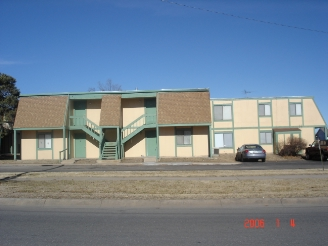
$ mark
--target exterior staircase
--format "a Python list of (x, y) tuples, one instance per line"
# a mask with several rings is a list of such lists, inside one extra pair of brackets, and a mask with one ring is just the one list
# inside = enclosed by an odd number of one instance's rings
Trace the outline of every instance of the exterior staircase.
[(101, 154), (100, 159), (115, 160), (119, 159), (118, 158), (118, 146), (117, 142), (102, 142), (103, 141), (103, 135), (101, 127), (100, 127), (96, 124), (84, 116), (84, 117), (71, 116), (70, 119), (70, 128), (73, 129), (77, 129), (82, 130), (89, 135), (95, 139), (100, 143), (101, 141), (102, 150)]
[(122, 132), (122, 138), (121, 143), (123, 144), (132, 138), (144, 129), (147, 128), (151, 128), (156, 127), (156, 115), (148, 115), (144, 114), (139, 117), (128, 125), (123, 128), (121, 132)]
[(114, 160), (118, 159), (118, 154), (117, 143), (115, 142), (105, 142), (102, 150), (101, 159)]

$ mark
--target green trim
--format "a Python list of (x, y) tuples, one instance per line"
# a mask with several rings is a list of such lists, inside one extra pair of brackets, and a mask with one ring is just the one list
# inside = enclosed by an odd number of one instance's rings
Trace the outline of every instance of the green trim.
[[(304, 115), (303, 104), (303, 100), (300, 102), (290, 102), (290, 98), (288, 101), (288, 105), (289, 117), (302, 117), (302, 119)], [(291, 115), (290, 109), (290, 105), (292, 104), (301, 104), (301, 110), (302, 112), (301, 113), (303, 114), (299, 115)], [(303, 123), (303, 120), (302, 121)]]
[(72, 131), (68, 130), (68, 159), (72, 158), (71, 157), (71, 132)]
[(61, 127), (49, 127), (41, 128), (43, 127), (35, 128), (16, 128), (13, 130), (20, 130), (18, 131), (29, 130), (36, 131), (41, 130), (39, 131), (46, 130), (61, 130), (63, 129), (62, 125)]
[(232, 129), (239, 130), (256, 129), (271, 129), (288, 128), (309, 128), (322, 126), (320, 127), (327, 127), (324, 125), (308, 125), (306, 126), (300, 126), (302, 127), (296, 126), (279, 126), (273, 127), (269, 126), (253, 127), (239, 127), (231, 128), (233, 127), (227, 128), (221, 128), (215, 127), (217, 128), (212, 128), (212, 130), (234, 130)]
[[(258, 143), (262, 145), (273, 145), (273, 131), (271, 130), (260, 130), (259, 128), (258, 137)], [(261, 143), (261, 133), (271, 133), (271, 143)]]
[(215, 146), (215, 134), (222, 134), (231, 133), (232, 135), (232, 147), (219, 147), (222, 149), (235, 149), (235, 136), (233, 128), (232, 130), (228, 131), (213, 131), (213, 140), (214, 140), (213, 144), (214, 142), (213, 146)]
[[(175, 137), (175, 157), (177, 157), (177, 148), (180, 147), (191, 147), (192, 149), (192, 157), (194, 156), (193, 151), (193, 129), (192, 127), (184, 128), (179, 128), (175, 127), (174, 131)], [(191, 132), (190, 139), (191, 143), (189, 144), (177, 144), (177, 130), (184, 130), (182, 131), (189, 130)]]
[[(259, 102), (259, 100), (257, 101), (258, 103), (258, 108), (257, 106), (258, 112), (258, 117), (261, 118), (265, 118), (272, 117), (272, 101), (270, 102)], [(270, 115), (259, 115), (259, 106), (261, 105), (269, 105), (270, 107)]]
[[(233, 111), (233, 102), (225, 104), (212, 104), (212, 114), (213, 122), (227, 122), (231, 121), (233, 123), (234, 114)], [(224, 120), (226, 119), (219, 120), (215, 120), (214, 109), (215, 106), (230, 106), (231, 108), (231, 119), (230, 119)], [(222, 117), (223, 119), (223, 114)]]
[(156, 129), (157, 136), (156, 134), (157, 142), (157, 154), (156, 158), (159, 159), (160, 153), (159, 154), (160, 150), (160, 146), (159, 135), (159, 128), (157, 124)]
[(129, 94), (150, 93), (171, 92), (209, 92), (209, 88), (188, 88), (184, 89), (172, 89), (152, 90), (142, 90), (122, 91), (106, 91), (86, 92), (74, 92), (66, 93), (68, 92), (56, 93), (50, 93), (30, 94), (23, 94), (19, 96), (22, 97), (26, 97), (47, 96), (69, 96), (71, 100), (72, 99), (82, 99), (77, 96), (87, 96), (84, 99), (88, 98), (90, 99), (92, 98), (99, 99), (98, 95), (100, 98), (104, 95), (112, 94), (121, 95)]
[[(15, 128), (14, 133), (14, 160), (17, 160), (17, 131)], [(21, 155), (22, 157), (22, 153), (20, 153)]]
[(121, 98), (155, 98), (157, 94), (156, 92), (152, 93), (136, 93), (126, 94), (122, 94)]
[(211, 101), (231, 101), (248, 100), (271, 100), (279, 99), (277, 100), (284, 99), (312, 99), (315, 97), (311, 96), (289, 96), (285, 97), (266, 97), (248, 98), (210, 98)]
[(197, 123), (193, 124), (158, 124), (159, 127), (186, 127), (201, 126), (209, 126), (212, 124), (210, 123)]

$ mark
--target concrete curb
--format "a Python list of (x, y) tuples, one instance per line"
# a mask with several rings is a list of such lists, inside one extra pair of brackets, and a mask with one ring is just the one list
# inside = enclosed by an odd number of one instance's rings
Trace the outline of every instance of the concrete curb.
[(328, 206), (328, 197), (314, 197), (312, 198), (250, 198), (240, 199), (236, 198), (212, 200), (126, 200), (105, 200), (77, 199), (40, 199), (6, 198), (0, 198), (0, 202), (1, 206), (48, 207), (54, 207), (58, 208), (63, 207), (86, 208), (117, 208), (121, 209), (124, 208), (128, 209), (137, 208), (218, 208), (223, 207), (246, 206), (304, 206), (308, 205), (313, 206)]

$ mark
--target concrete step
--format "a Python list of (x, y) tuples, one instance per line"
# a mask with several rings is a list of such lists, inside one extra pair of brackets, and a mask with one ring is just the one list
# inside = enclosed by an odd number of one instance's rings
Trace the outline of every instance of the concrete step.
[(157, 158), (154, 156), (147, 156), (149, 157), (144, 157), (144, 163), (148, 163), (151, 162), (152, 163), (157, 162)]

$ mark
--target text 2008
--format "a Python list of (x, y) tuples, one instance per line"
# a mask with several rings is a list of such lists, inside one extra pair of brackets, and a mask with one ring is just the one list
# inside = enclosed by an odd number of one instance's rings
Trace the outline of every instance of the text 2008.
[(265, 227), (265, 223), (264, 219), (245, 219), (244, 223), (244, 227), (247, 228), (263, 228)]

